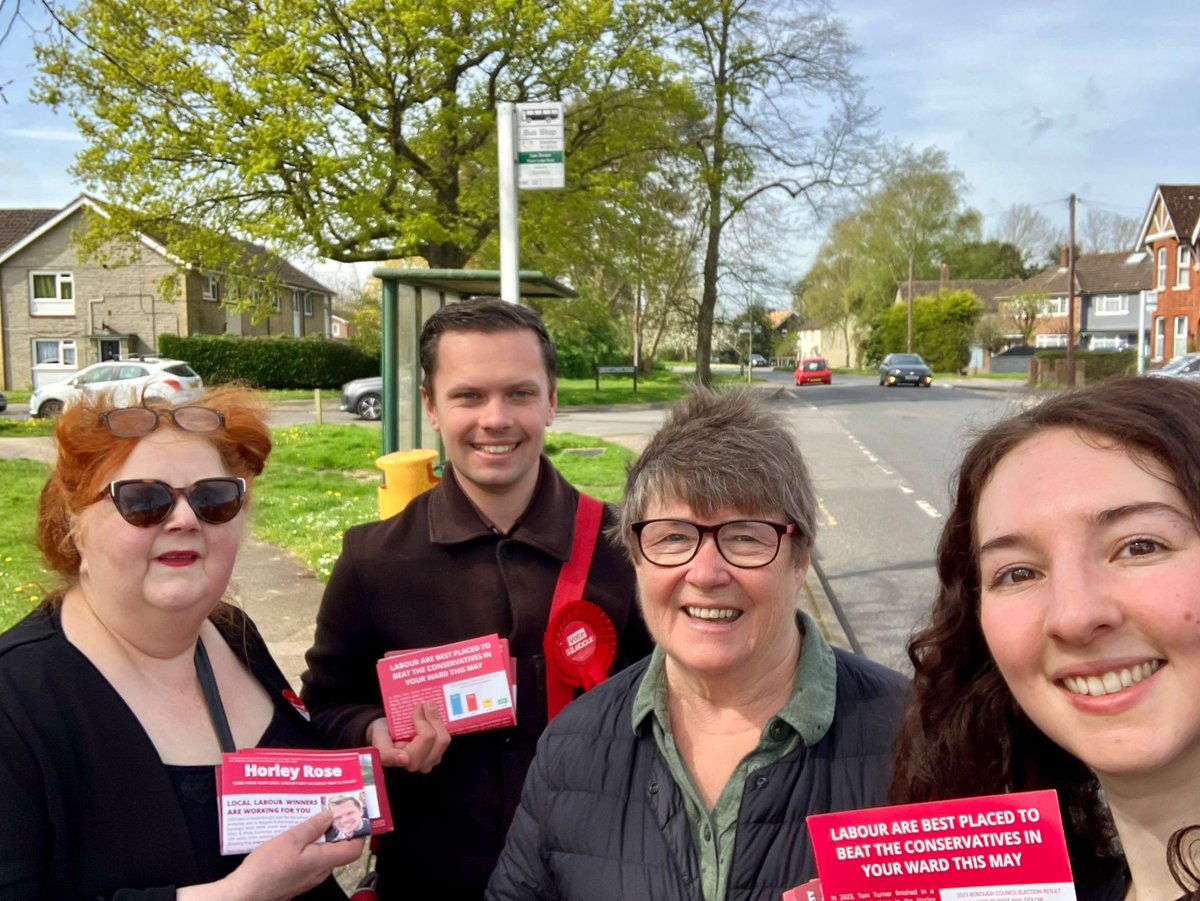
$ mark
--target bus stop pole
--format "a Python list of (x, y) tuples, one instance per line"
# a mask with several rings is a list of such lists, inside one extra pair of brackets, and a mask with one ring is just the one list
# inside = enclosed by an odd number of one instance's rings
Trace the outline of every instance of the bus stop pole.
[(501, 283), (501, 296), (503, 300), (519, 304), (520, 296), (515, 129), (514, 122), (515, 108), (512, 102), (499, 102), (496, 106), (498, 157), (499, 226)]

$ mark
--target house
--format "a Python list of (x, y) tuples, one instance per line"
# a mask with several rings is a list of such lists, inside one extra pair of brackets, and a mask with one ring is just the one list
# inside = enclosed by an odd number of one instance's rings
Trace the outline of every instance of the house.
[[(1149, 256), (1142, 252), (1122, 252), (1083, 254), (1075, 260), (1075, 314), (1076, 346), (1089, 350), (1115, 350), (1138, 346), (1139, 314), (1144, 315), (1143, 328), (1149, 322), (1143, 310), (1144, 292), (1151, 288), (1151, 266)], [(999, 296), (1000, 304), (1024, 296), (1037, 296), (1042, 298), (1033, 337), (1035, 348), (1063, 348), (1067, 347), (1068, 283), (1069, 262), (1065, 246), (1060, 255), (1060, 264), (1019, 283)]]
[(330, 318), (330, 337), (335, 340), (346, 340), (353, 336), (354, 332), (351, 322), (347, 319), (336, 314), (332, 314)]
[(1197, 349), (1197, 330), (1200, 326), (1200, 185), (1158, 185), (1142, 223), (1135, 247), (1148, 253), (1151, 271), (1149, 288), (1156, 293), (1156, 307), (1150, 327), (1150, 360), (1157, 364), (1165, 363), (1178, 356)]
[[(917, 298), (936, 295), (943, 291), (969, 291), (979, 299), (985, 313), (996, 313), (998, 309), (999, 297), (1019, 283), (1020, 279), (950, 279), (948, 266), (943, 265), (942, 276), (939, 280), (917, 280), (912, 283), (912, 297)], [(897, 287), (895, 303), (906, 303), (908, 299), (909, 283), (902, 280)]]
[[(258, 291), (257, 285), (185, 264), (150, 235), (138, 234), (126, 264), (111, 267), (100, 261), (81, 261), (71, 235), (85, 227), (87, 216), (106, 215), (104, 203), (84, 194), (61, 209), (0, 209), (0, 384), (9, 389), (28, 389), (69, 377), (77, 370), (92, 363), (121, 356), (156, 353), (160, 334), (331, 335), (332, 290), (259, 245), (238, 241), (243, 258), (272, 273), (279, 287), (272, 290), (267, 316), (260, 322), (226, 304), (226, 294)], [(176, 280), (176, 302), (163, 302), (157, 287), (163, 277)]]

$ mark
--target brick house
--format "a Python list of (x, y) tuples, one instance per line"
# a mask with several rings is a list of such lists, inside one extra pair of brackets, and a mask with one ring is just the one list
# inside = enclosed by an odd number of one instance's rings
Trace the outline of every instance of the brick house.
[[(1112, 253), (1082, 254), (1075, 261), (1075, 323), (1076, 346), (1088, 350), (1116, 350), (1137, 346), (1142, 294), (1151, 288), (1151, 266), (1149, 257), (1143, 252), (1120, 251)], [(1025, 295), (1041, 295), (1044, 299), (1033, 335), (1035, 348), (1063, 348), (1067, 347), (1068, 273), (1067, 247), (1063, 247), (1058, 267), (1050, 268), (1016, 285), (999, 296), (1000, 303)]]
[(1152, 268), (1151, 289), (1157, 293), (1157, 305), (1151, 325), (1150, 357), (1152, 364), (1161, 365), (1180, 355), (1197, 349), (1197, 331), (1200, 326), (1200, 269), (1197, 264), (1200, 251), (1200, 185), (1158, 185), (1140, 229), (1136, 246), (1148, 252)]
[[(201, 271), (174, 258), (168, 249), (148, 235), (138, 235), (128, 263), (112, 268), (97, 261), (80, 261), (72, 237), (90, 215), (105, 215), (103, 203), (84, 194), (61, 209), (0, 209), (0, 383), (6, 389), (29, 389), (66, 378), (85, 365), (121, 356), (156, 353), (159, 334), (330, 335), (332, 290), (258, 245), (241, 241), (244, 257), (265, 264), (281, 285), (272, 296), (267, 317), (259, 322), (225, 304), (227, 281), (221, 273)], [(158, 281), (164, 277), (176, 279), (176, 302), (166, 303), (158, 295)]]

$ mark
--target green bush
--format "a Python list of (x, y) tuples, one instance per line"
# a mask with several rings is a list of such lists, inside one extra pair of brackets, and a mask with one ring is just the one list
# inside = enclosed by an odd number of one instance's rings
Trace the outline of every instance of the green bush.
[[(982, 312), (982, 306), (974, 294), (968, 291), (954, 291), (915, 299), (913, 317), (914, 352), (920, 354), (933, 370), (941, 372), (957, 372), (967, 365), (976, 323)], [(877, 365), (887, 353), (905, 352), (907, 341), (907, 304), (896, 304), (887, 308), (872, 321), (870, 334), (864, 344), (864, 355), (868, 365)]]
[(186, 338), (167, 334), (159, 337), (159, 352), (165, 356), (187, 361), (208, 385), (214, 385), (232, 381), (241, 381), (256, 387), (270, 389), (335, 389), (351, 379), (380, 374), (380, 363), (343, 342), (317, 337), (296, 338), (289, 336), (255, 337), (217, 336), (198, 335)]
[[(1131, 349), (1126, 351), (1094, 351), (1076, 350), (1074, 356), (1077, 361), (1084, 361), (1084, 379), (1090, 384), (1136, 373), (1137, 364), (1136, 351)], [(1040, 360), (1052, 361), (1066, 358), (1066, 349), (1038, 350), (1034, 356)]]

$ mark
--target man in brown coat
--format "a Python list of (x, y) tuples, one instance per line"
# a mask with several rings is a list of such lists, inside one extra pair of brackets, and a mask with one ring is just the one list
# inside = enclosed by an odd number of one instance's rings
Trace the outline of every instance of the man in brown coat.
[[(431, 316), (421, 335), (422, 395), (428, 419), (442, 437), (449, 463), (441, 483), (393, 518), (348, 529), (318, 615), (315, 643), (308, 653), (303, 695), (318, 729), (336, 746), (376, 745), (389, 769), (387, 785), (397, 829), (379, 842), (378, 866), (383, 898), (481, 898), (504, 841), (537, 741), (547, 722), (546, 662), (541, 648), (560, 571), (571, 554), (579, 495), (542, 456), (545, 429), (552, 423), (556, 407), (554, 348), (536, 312), (492, 298), (448, 305)], [(507, 637), (517, 664), (517, 727), (450, 737), (432, 709), (414, 713), (415, 736), (410, 742), (392, 743), (383, 713), (374, 663), (388, 651), (434, 646), (495, 633)], [(644, 655), (651, 645), (636, 607), (633, 573), (623, 554), (600, 537), (595, 546), (582, 597), (602, 609), (616, 630), (618, 649), (612, 673)], [(615, 519), (606, 509), (602, 527)]]

